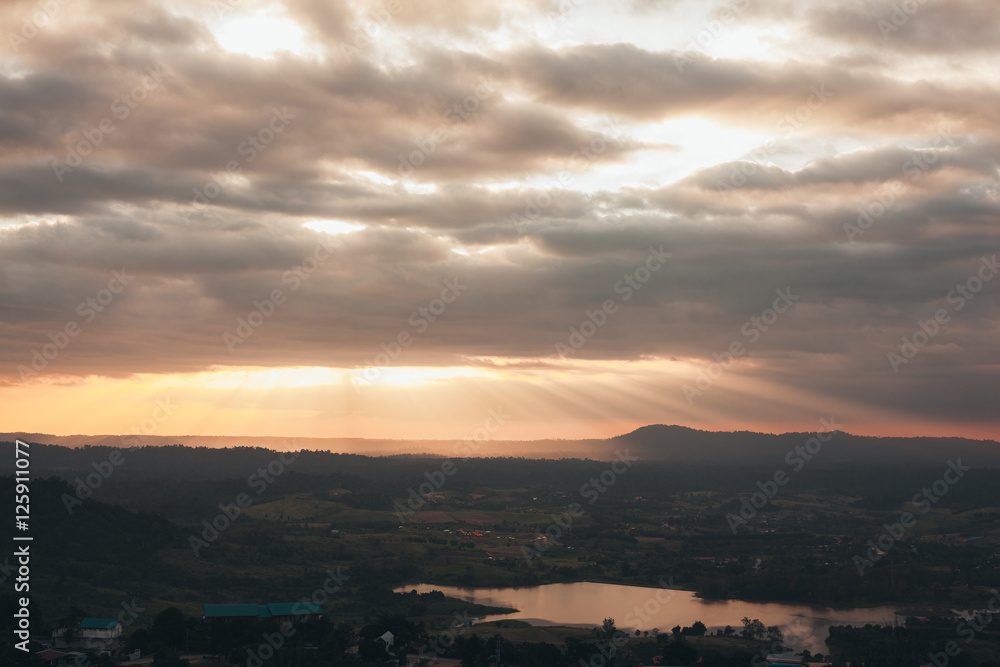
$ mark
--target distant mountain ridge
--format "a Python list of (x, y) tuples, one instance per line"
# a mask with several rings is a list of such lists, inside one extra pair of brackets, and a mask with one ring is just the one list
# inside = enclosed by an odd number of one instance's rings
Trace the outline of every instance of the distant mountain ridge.
[[(814, 455), (805, 445), (816, 433), (799, 433), (769, 434), (746, 431), (730, 432), (703, 431), (675, 425), (648, 425), (607, 441), (631, 448), (631, 453), (645, 459), (674, 461), (680, 463), (711, 463), (737, 465), (759, 464), (763, 460), (783, 462), (786, 456), (810, 458), (820, 467), (866, 464), (884, 466), (947, 465), (948, 460), (962, 457), (965, 464), (980, 467), (1000, 468), (1000, 443), (994, 440), (975, 440), (957, 437), (883, 437), (855, 435), (841, 431), (831, 432), (829, 442), (822, 443)], [(816, 450), (815, 440), (810, 446)]]
[[(703, 431), (681, 425), (646, 425), (626, 434), (606, 439), (511, 441), (482, 442), (475, 456), (487, 457), (506, 456), (534, 458), (581, 458), (612, 460), (618, 451), (629, 450), (629, 454), (645, 460), (671, 461), (679, 464), (729, 466), (786, 464), (786, 457), (802, 456), (818, 467), (872, 465), (880, 467), (946, 465), (950, 459), (963, 458), (963, 464), (1000, 469), (1000, 443), (994, 440), (976, 440), (954, 437), (887, 437), (859, 436), (840, 431), (832, 432), (829, 442), (810, 445), (815, 454), (804, 448), (815, 433), (766, 434), (747, 431), (727, 432)], [(248, 447), (281, 451), (308, 450), (372, 456), (401, 455), (467, 456), (469, 451), (454, 440), (392, 440), (386, 439), (211, 436), (143, 436), (142, 446), (180, 446), (213, 448)], [(15, 439), (70, 448), (91, 447), (126, 448), (135, 444), (135, 436), (109, 435), (83, 436), (59, 436), (29, 433), (0, 433), (0, 441), (11, 442)]]

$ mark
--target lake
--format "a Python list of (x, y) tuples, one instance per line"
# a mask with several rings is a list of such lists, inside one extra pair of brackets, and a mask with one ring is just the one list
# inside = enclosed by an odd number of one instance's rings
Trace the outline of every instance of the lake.
[(742, 617), (758, 618), (767, 626), (777, 625), (781, 627), (787, 642), (798, 650), (804, 649), (825, 654), (829, 652), (825, 644), (829, 625), (891, 622), (894, 618), (894, 607), (832, 608), (800, 604), (747, 602), (738, 600), (703, 600), (690, 591), (587, 582), (576, 582), (517, 588), (464, 588), (423, 584), (394, 588), (398, 593), (416, 590), (422, 594), (436, 589), (448, 596), (479, 604), (519, 609), (517, 613), (487, 616), (480, 620), (518, 619), (535, 625), (600, 626), (604, 618), (613, 617), (621, 630), (658, 630), (667, 633), (674, 625), (689, 626), (700, 619), (712, 632), (729, 624), (739, 632)]

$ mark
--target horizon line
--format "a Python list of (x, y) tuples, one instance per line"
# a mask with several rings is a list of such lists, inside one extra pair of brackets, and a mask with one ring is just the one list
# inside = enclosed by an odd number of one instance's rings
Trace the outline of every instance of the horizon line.
[[(218, 434), (120, 434), (112, 433), (90, 434), (64, 434), (18, 431), (0, 432), (0, 437), (14, 436), (60, 438), (140, 438), (144, 439), (161, 438), (203, 438), (226, 439), (242, 438), (254, 440), (269, 439), (314, 440), (324, 440), (413, 443), (428, 442), (464, 442), (467, 438), (442, 437), (438, 438), (404, 438), (344, 436), (313, 436)], [(643, 425), (624, 433), (603, 437), (566, 438), (544, 437), (529, 439), (509, 439), (491, 438), (489, 442), (513, 442), (524, 443), (554, 441), (570, 442), (575, 441), (602, 441), (625, 437), (645, 428), (678, 428), (705, 433), (722, 434), (748, 433), (752, 434), (776, 436), (817, 433), (822, 431), (761, 431), (749, 429), (729, 430), (710, 430), (676, 424), (655, 423)], [(960, 435), (879, 435), (864, 433), (857, 433), (838, 429), (832, 432), (863, 438), (942, 439), (952, 438), (977, 442), (994, 442), (1000, 444), (1000, 438), (976, 438)]]

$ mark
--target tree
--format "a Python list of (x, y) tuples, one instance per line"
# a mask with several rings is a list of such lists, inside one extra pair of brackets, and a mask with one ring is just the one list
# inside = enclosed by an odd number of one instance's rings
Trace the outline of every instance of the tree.
[(747, 616), (740, 620), (743, 624), (743, 629), (741, 632), (741, 636), (745, 639), (760, 641), (765, 637), (766, 629), (763, 623), (758, 619), (749, 619)]
[(356, 636), (353, 628), (348, 623), (340, 623), (320, 641), (319, 655), (327, 659), (342, 655), (356, 640)]
[(152, 667), (186, 667), (190, 664), (187, 660), (182, 660), (174, 649), (167, 647), (163, 647), (162, 650), (155, 651)]
[(668, 641), (663, 648), (664, 663), (669, 664), (690, 664), (695, 662), (698, 657), (698, 653), (696, 649), (684, 639), (683, 635), (679, 632), (675, 632), (672, 641)]
[(477, 667), (481, 665), (485, 665), (489, 654), (489, 650), (488, 642), (479, 637), (475, 633), (470, 637), (456, 637), (456, 648), (460, 658), (464, 667)]
[(136, 650), (140, 650), (144, 656), (147, 651), (147, 648), (151, 640), (150, 634), (148, 630), (144, 628), (139, 628), (129, 636), (126, 646), (126, 650), (130, 653)]
[(582, 641), (577, 637), (570, 636), (565, 639), (565, 660), (567, 664), (577, 664), (579, 661), (586, 665), (598, 651), (597, 647), (593, 644), (588, 642)]
[(692, 625), (690, 634), (694, 636), (706, 636), (707, 628), (703, 622), (699, 621), (695, 621)]
[(614, 619), (610, 617), (603, 619), (602, 626), (602, 633), (605, 637), (610, 638), (617, 632), (616, 624)]
[(185, 641), (185, 618), (182, 612), (176, 607), (168, 607), (159, 613), (155, 618), (151, 627), (150, 633), (152, 640), (170, 647), (179, 649), (184, 647)]

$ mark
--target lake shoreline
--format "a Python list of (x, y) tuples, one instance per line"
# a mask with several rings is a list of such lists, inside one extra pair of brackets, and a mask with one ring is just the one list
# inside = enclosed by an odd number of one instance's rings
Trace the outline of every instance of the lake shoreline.
[(440, 592), (447, 597), (490, 607), (516, 608), (517, 612), (477, 617), (477, 624), (496, 621), (523, 622), (539, 627), (596, 628), (607, 618), (613, 618), (620, 630), (665, 633), (675, 626), (688, 627), (699, 621), (708, 628), (711, 637), (728, 628), (728, 636), (739, 635), (745, 625), (743, 618), (758, 620), (766, 627), (778, 627), (786, 638), (799, 648), (826, 653), (830, 627), (844, 625), (891, 624), (899, 612), (895, 606), (834, 608), (829, 606), (769, 601), (711, 600), (700, 597), (692, 590), (590, 581), (586, 582), (566, 582), (516, 587), (464, 587), (423, 583), (397, 587), (395, 591)]
[[(610, 579), (605, 580), (588, 578), (573, 581), (546, 582), (537, 584), (506, 586), (464, 586), (451, 583), (437, 583), (426, 581), (419, 584), (404, 584), (392, 587), (394, 591), (401, 592), (401, 588), (416, 586), (439, 586), (462, 590), (505, 589), (517, 590), (538, 588), (546, 586), (585, 583), (603, 584), (651, 590), (673, 590), (693, 593), (696, 598), (708, 602), (740, 602), (762, 604), (800, 605), (821, 609), (840, 611), (855, 609), (873, 609), (883, 607), (898, 607), (903, 608), (905, 604), (909, 609), (918, 608), (925, 603), (907, 601), (861, 602), (854, 604), (830, 604), (783, 598), (758, 598), (712, 597), (705, 595), (696, 589), (677, 585), (667, 587), (619, 581)], [(928, 610), (935, 608), (927, 605)]]

